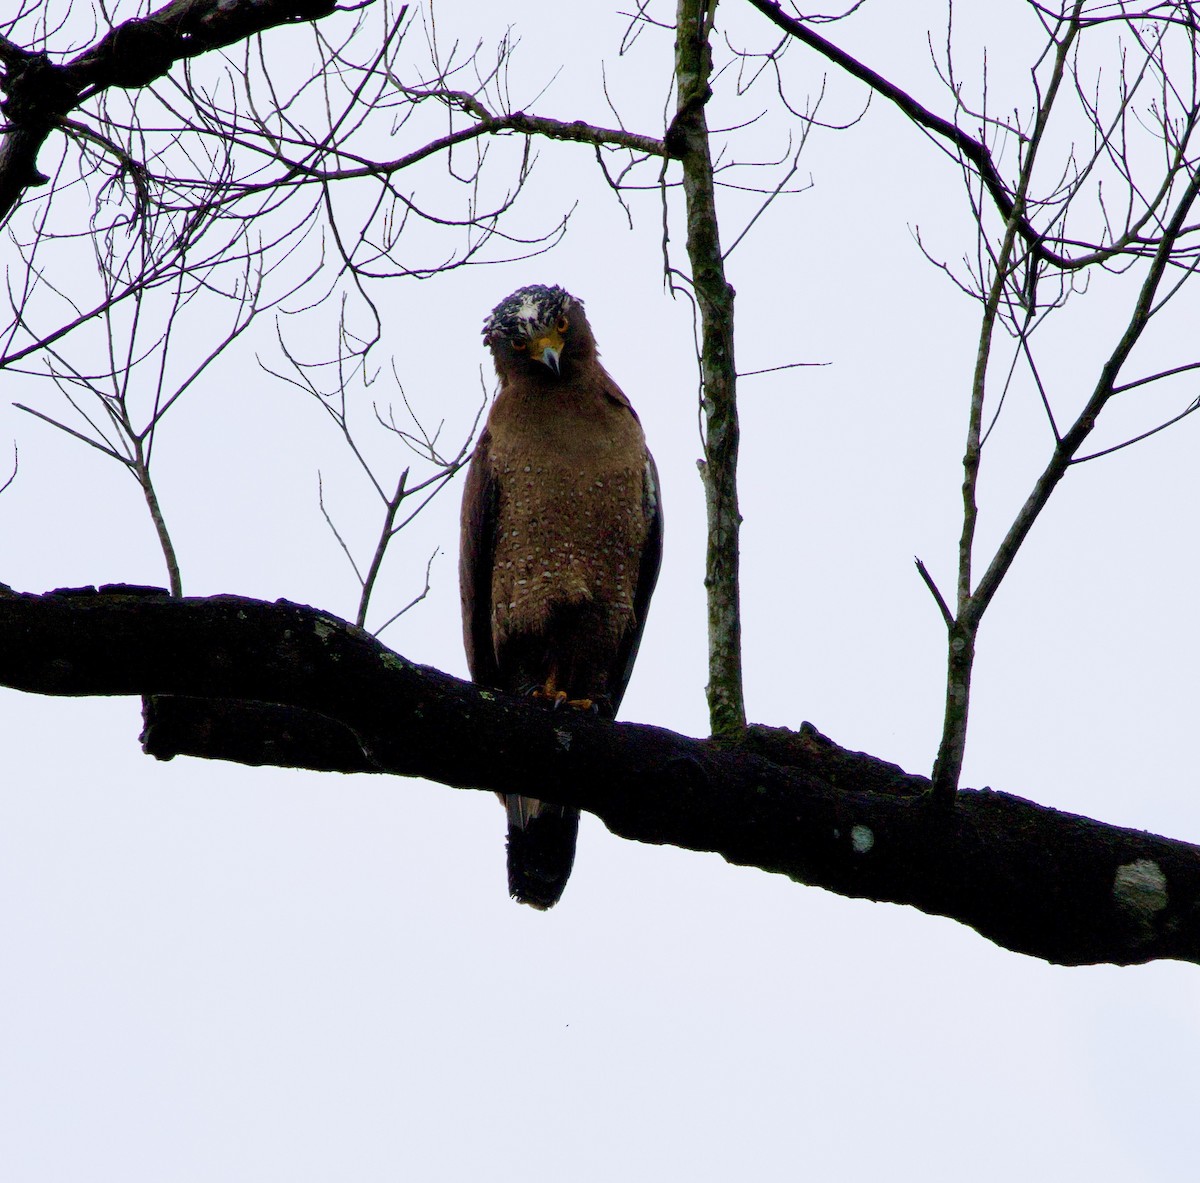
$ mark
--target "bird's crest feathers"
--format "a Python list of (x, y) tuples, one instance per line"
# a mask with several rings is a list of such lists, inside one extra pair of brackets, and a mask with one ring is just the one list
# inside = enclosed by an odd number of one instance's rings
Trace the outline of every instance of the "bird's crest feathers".
[(572, 304), (582, 307), (582, 303), (560, 286), (528, 285), (517, 290), (500, 302), (485, 319), (483, 333), (485, 343), (491, 345), (494, 340), (533, 336), (536, 331), (553, 325)]

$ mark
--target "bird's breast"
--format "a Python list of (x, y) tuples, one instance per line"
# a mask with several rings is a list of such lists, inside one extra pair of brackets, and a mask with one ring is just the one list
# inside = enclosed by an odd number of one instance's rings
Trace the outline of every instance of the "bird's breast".
[(643, 458), (628, 464), (609, 450), (584, 462), (577, 456), (565, 461), (539, 454), (536, 449), (516, 448), (492, 452), (499, 497), (492, 595), (494, 636), (499, 640), (517, 633), (540, 630), (555, 605), (591, 602), (604, 606), (621, 632), (631, 619), (639, 558), (647, 537), (643, 510)]

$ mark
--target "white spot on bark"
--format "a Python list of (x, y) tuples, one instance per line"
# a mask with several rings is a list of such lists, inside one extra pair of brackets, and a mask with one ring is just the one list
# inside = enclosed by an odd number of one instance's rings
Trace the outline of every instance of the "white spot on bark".
[(570, 732), (564, 729), (556, 728), (554, 732), (559, 745), (564, 750), (569, 750), (572, 742), (572, 736)]
[(850, 834), (852, 848), (856, 854), (864, 854), (870, 851), (875, 843), (874, 835), (871, 829), (864, 825), (859, 824), (852, 827)]
[(1134, 918), (1148, 924), (1156, 914), (1166, 908), (1168, 901), (1167, 880), (1161, 868), (1154, 860), (1141, 859), (1118, 867), (1114, 880), (1113, 889), (1114, 900), (1119, 907)]

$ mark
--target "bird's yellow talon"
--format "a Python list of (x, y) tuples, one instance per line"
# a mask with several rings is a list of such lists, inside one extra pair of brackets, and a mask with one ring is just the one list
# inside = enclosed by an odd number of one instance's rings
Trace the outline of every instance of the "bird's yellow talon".
[(554, 710), (568, 702), (568, 695), (566, 691), (557, 688), (554, 678), (549, 678), (543, 686), (535, 686), (530, 693), (531, 697), (546, 700)]

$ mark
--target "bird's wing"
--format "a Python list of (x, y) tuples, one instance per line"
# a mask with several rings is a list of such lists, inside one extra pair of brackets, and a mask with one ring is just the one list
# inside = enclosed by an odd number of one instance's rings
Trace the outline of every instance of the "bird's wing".
[(473, 680), (478, 684), (495, 687), (500, 683), (492, 627), (492, 583), (497, 527), (499, 495), (490, 459), (490, 435), (486, 428), (481, 435), (468, 468), (461, 515), (460, 566), (460, 589), (464, 642), (468, 665)]
[(614, 675), (609, 682), (609, 691), (615, 713), (619, 706), (630, 678), (637, 655), (652, 594), (658, 578), (663, 546), (663, 517), (657, 467), (652, 456), (647, 450), (643, 486), (642, 508), (647, 524), (647, 537), (640, 557), (637, 580), (634, 590), (634, 627), (626, 633), (619, 648), (614, 666)]

